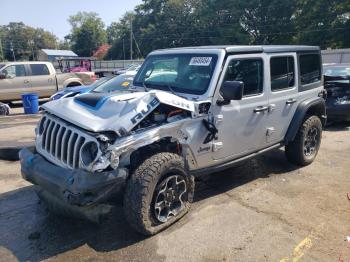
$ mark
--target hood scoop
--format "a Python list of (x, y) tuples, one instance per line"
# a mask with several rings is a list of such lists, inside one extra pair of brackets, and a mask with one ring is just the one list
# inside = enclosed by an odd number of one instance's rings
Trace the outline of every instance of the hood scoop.
[(74, 98), (74, 101), (79, 104), (85, 106), (92, 108), (96, 110), (99, 109), (108, 98), (109, 97), (102, 93), (86, 93), (88, 94), (83, 94)]

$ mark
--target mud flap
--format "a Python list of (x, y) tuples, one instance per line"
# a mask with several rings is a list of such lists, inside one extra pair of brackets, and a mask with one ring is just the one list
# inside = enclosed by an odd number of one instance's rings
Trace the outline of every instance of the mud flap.
[(61, 200), (53, 195), (37, 186), (35, 186), (35, 190), (40, 199), (44, 202), (50, 211), (58, 215), (66, 217), (73, 217), (79, 219), (87, 220), (94, 223), (100, 224), (107, 216), (111, 211), (113, 207), (112, 205), (102, 204), (87, 206), (76, 206), (70, 205)]

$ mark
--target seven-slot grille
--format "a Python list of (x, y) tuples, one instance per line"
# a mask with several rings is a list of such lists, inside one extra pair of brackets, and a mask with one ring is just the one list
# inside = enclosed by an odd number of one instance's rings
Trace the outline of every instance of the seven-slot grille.
[(39, 125), (39, 135), (41, 138), (37, 146), (37, 150), (50, 160), (62, 166), (74, 169), (79, 168), (80, 150), (84, 143), (93, 140), (93, 138), (85, 134), (79, 130), (68, 124), (55, 118), (45, 114)]

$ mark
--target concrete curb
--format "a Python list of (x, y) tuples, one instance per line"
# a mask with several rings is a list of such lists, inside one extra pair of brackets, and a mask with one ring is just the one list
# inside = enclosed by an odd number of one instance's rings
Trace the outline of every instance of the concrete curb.
[(33, 148), (34, 150), (34, 145), (30, 145), (32, 146), (28, 146), (12, 147), (1, 147), (0, 150), (0, 160), (14, 161), (18, 161), (19, 160), (19, 156), (18, 154), (20, 150), (24, 147), (26, 147)]

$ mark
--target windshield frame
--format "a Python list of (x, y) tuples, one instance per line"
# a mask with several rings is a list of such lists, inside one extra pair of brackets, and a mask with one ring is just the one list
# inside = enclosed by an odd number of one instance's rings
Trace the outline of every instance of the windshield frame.
[[(138, 87), (143, 87), (145, 82), (146, 85), (147, 83), (147, 87), (152, 86), (149, 90), (153, 90), (151, 89), (173, 92), (169, 89), (171, 89), (176, 93), (182, 94), (188, 96), (193, 96), (198, 97), (206, 95), (212, 89), (211, 87), (213, 80), (217, 78), (218, 65), (222, 63), (223, 57), (224, 56), (222, 50), (216, 50), (194, 49), (182, 50), (158, 51), (152, 52), (146, 59), (142, 65), (138, 72), (134, 77), (133, 86)], [(205, 57), (212, 57), (213, 61), (213, 67), (211, 71), (209, 80), (207, 86), (198, 92), (193, 92), (196, 91), (192, 89), (181, 88), (170, 84), (163, 83), (165, 84), (140, 81), (140, 77), (146, 73), (145, 71), (149, 60), (159, 57), (162, 58), (180, 57), (179, 56)], [(153, 87), (158, 85), (158, 88)]]

